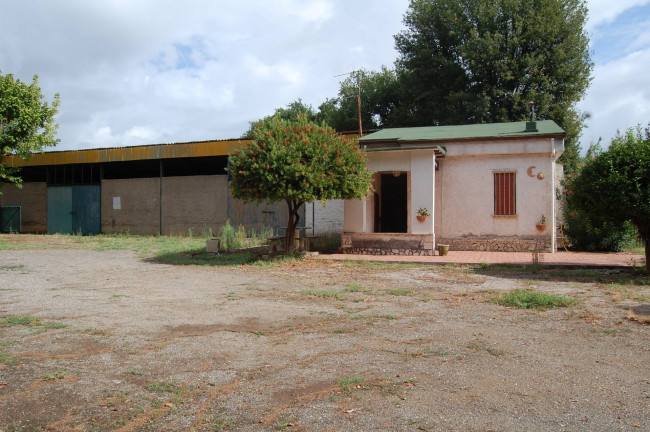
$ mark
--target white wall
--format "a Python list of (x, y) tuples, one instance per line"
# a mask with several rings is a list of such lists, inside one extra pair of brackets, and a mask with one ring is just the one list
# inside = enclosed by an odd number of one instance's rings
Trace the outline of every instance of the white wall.
[[(438, 237), (450, 238), (466, 236), (530, 236), (539, 234), (535, 226), (543, 214), (547, 219), (547, 230), (552, 230), (554, 193), (554, 177), (553, 162), (549, 155), (536, 154), (518, 155), (447, 157), (438, 160), (440, 169), (436, 172), (436, 209), (435, 230)], [(493, 171), (516, 171), (516, 216), (494, 216), (494, 194)], [(540, 172), (545, 176), (541, 181), (537, 176)], [(532, 176), (527, 173), (530, 167)]]
[[(447, 151), (444, 157), (434, 158), (432, 150), (414, 150), (375, 152), (368, 153), (368, 167), (375, 172), (409, 171), (409, 233), (435, 233), (435, 237), (454, 238), (470, 236), (540, 236), (535, 226), (543, 214), (547, 220), (547, 229), (544, 235), (552, 234), (555, 229), (554, 221), (555, 211), (554, 207), (556, 182), (555, 159), (561, 155), (564, 141), (544, 137), (533, 139), (469, 141), (443, 144)], [(516, 171), (516, 216), (494, 216), (494, 190), (493, 175), (495, 171)], [(372, 219), (372, 199), (344, 202), (345, 217), (344, 232), (373, 232)], [(416, 209), (420, 207), (427, 207), (433, 215), (424, 224), (416, 221)], [(434, 170), (436, 159), (440, 170)]]

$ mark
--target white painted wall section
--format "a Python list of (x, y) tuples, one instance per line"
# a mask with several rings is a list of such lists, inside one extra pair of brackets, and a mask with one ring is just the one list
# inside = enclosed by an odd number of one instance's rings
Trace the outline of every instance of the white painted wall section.
[[(433, 150), (419, 150), (411, 152), (411, 173), (410, 177), (411, 185), (410, 189), (411, 197), (410, 201), (409, 218), (410, 232), (414, 234), (432, 234), (434, 231), (435, 209), (434, 199), (435, 191), (435, 155)], [(418, 222), (417, 217), (417, 208), (427, 208), (431, 215), (423, 222)]]

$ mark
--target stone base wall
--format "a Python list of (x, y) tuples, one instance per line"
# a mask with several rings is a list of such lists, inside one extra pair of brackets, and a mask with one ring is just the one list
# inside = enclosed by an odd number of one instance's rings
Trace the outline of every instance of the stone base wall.
[(433, 234), (391, 234), (369, 233), (344, 233), (341, 237), (341, 241), (342, 245), (341, 249), (342, 253), (373, 255), (395, 255), (418, 256), (430, 256), (434, 255), (433, 241)]
[(447, 238), (437, 238), (437, 244), (448, 244), (450, 251), (487, 251), (510, 252), (531, 252), (535, 251), (544, 252), (553, 252), (551, 246), (551, 235), (546, 236), (526, 237), (479, 237)]

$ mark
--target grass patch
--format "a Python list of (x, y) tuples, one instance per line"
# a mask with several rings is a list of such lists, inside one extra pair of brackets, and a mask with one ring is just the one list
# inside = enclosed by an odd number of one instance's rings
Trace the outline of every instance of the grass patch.
[(21, 264), (17, 265), (4, 265), (0, 266), (0, 270), (10, 271), (15, 270), (24, 269), (25, 266)]
[(612, 283), (606, 286), (605, 290), (610, 297), (614, 302), (620, 302), (628, 300), (635, 300), (639, 302), (647, 302), (650, 298), (642, 292), (637, 286), (629, 284)]
[(296, 421), (296, 417), (295, 416), (284, 413), (283, 413), (274, 424), (274, 429), (279, 431), (286, 430), (291, 427), (293, 426)]
[(217, 255), (204, 253), (200, 250), (194, 250), (192, 251), (172, 252), (156, 254), (154, 260), (161, 263), (176, 265), (189, 265), (212, 266), (234, 266), (241, 265), (253, 262), (257, 260), (257, 256), (251, 253), (231, 254), (223, 254)]
[(522, 290), (517, 289), (508, 293), (491, 298), (492, 302), (503, 306), (514, 307), (525, 309), (534, 309), (543, 310), (561, 307), (567, 307), (576, 301), (566, 296), (558, 295), (553, 295), (539, 292)]
[(347, 394), (351, 394), (353, 390), (357, 388), (361, 388), (361, 385), (366, 381), (362, 378), (353, 376), (350, 376), (337, 379), (337, 385), (343, 392)]
[(388, 294), (396, 296), (405, 296), (411, 294), (412, 291), (407, 289), (393, 289), (388, 291)]
[(154, 383), (149, 384), (146, 388), (148, 391), (158, 393), (165, 393), (163, 392), (175, 394), (177, 395), (181, 393), (181, 388), (177, 384), (172, 381), (166, 381), (168, 380), (160, 382)]
[(218, 414), (208, 421), (209, 424), (206, 427), (208, 431), (212, 431), (219, 432), (229, 430), (229, 427), (232, 426), (232, 422), (228, 416), (224, 414)]
[(10, 355), (7, 351), (1, 350), (0, 351), (0, 364), (3, 364), (8, 366), (12, 366), (16, 364), (17, 360), (16, 358)]
[(40, 319), (36, 317), (30, 316), (13, 316), (4, 318), (0, 323), (0, 326), (4, 327), (23, 326), (36, 326), (40, 323)]
[(300, 292), (304, 295), (315, 297), (324, 298), (330, 298), (343, 299), (344, 295), (342, 292), (330, 290), (304, 290)]
[(356, 292), (363, 291), (363, 287), (361, 285), (357, 284), (349, 284), (343, 289), (347, 292)]
[(8, 317), (0, 317), (0, 327), (6, 327), (23, 326), (33, 328), (42, 331), (50, 329), (58, 329), (65, 328), (68, 326), (62, 323), (50, 321), (43, 322), (40, 318), (32, 316), (12, 316)]
[(45, 381), (49, 381), (63, 379), (68, 373), (67, 371), (59, 369), (59, 370), (52, 372), (48, 372), (43, 375), (43, 380)]

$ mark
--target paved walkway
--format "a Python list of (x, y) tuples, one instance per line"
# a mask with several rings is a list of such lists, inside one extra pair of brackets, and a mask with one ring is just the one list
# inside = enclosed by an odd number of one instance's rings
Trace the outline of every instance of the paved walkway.
[[(322, 254), (315, 258), (330, 260), (363, 260), (387, 262), (402, 262), (436, 264), (454, 263), (471, 264), (487, 263), (492, 264), (499, 263), (532, 264), (532, 253), (526, 252), (491, 252), (469, 251), (450, 251), (447, 256), (408, 256), (386, 255)], [(554, 253), (540, 253), (540, 264), (547, 265), (593, 267), (628, 267), (643, 264), (644, 256), (625, 252), (617, 253), (603, 253), (569, 252), (562, 251)]]

